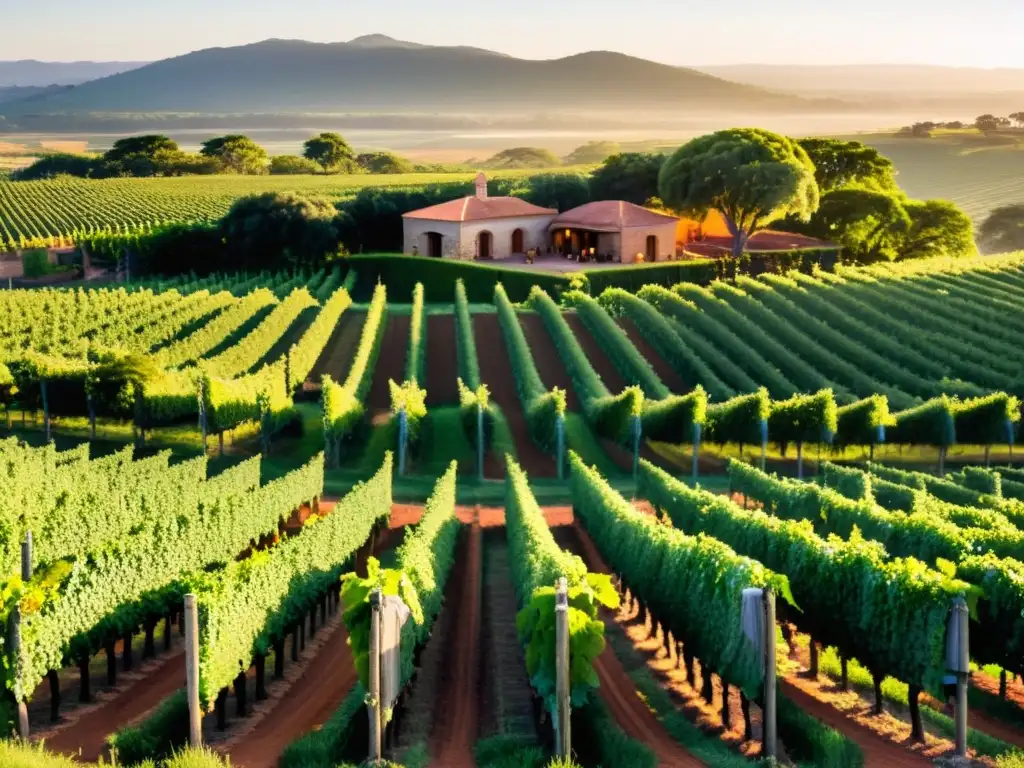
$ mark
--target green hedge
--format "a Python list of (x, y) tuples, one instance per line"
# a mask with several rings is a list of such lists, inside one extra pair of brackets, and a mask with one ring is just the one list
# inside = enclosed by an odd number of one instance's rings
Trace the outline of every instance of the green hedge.
[(859, 746), (844, 735), (805, 712), (783, 695), (778, 698), (777, 720), (779, 736), (784, 742), (790, 756), (802, 763), (824, 768), (861, 768), (864, 764), (864, 756)]

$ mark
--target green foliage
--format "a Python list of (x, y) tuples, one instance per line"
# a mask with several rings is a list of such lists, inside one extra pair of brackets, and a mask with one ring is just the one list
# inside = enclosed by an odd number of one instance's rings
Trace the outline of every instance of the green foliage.
[(769, 436), (784, 450), (789, 443), (829, 443), (838, 429), (838, 416), (836, 403), (832, 390), (823, 390), (815, 394), (795, 396), (788, 400), (772, 402), (769, 418)]
[(26, 278), (36, 278), (46, 276), (51, 271), (48, 259), (48, 252), (44, 249), (33, 249), (24, 252), (22, 255), (22, 261), (23, 273)]
[(960, 258), (976, 255), (977, 249), (974, 240), (974, 228), (971, 219), (953, 203), (943, 200), (907, 201), (905, 207), (910, 219), (910, 227), (900, 246), (901, 259), (914, 259), (941, 256)]
[(816, 181), (823, 195), (835, 190), (856, 186), (884, 191), (896, 191), (898, 187), (895, 178), (896, 170), (892, 161), (880, 153), (876, 148), (867, 146), (857, 141), (846, 141), (828, 138), (807, 137), (798, 141), (814, 165)]
[(872, 476), (858, 469), (837, 465), (830, 462), (822, 462), (822, 477), (825, 486), (833, 489), (848, 499), (859, 500), (873, 500), (872, 485)]
[(994, 209), (982, 223), (978, 233), (979, 242), (988, 253), (1001, 253), (1020, 250), (1024, 250), (1024, 203), (1019, 203), (1002, 206)]
[(343, 442), (361, 420), (365, 411), (363, 402), (372, 382), (373, 371), (380, 349), (386, 325), (387, 307), (387, 294), (384, 285), (378, 285), (366, 314), (359, 344), (347, 377), (343, 384), (336, 383), (326, 374), (323, 380), (323, 403), (325, 439), (328, 463), (335, 466), (340, 460)]
[(360, 154), (356, 157), (356, 162), (359, 167), (371, 174), (399, 174), (410, 173), (414, 171), (413, 163), (391, 152), (372, 152)]
[(291, 346), (288, 352), (288, 390), (293, 392), (300, 388), (311, 371), (325, 348), (344, 311), (351, 305), (351, 299), (348, 291), (340, 287), (325, 302), (314, 320), (296, 343)]
[(116, 751), (117, 759), (126, 765), (132, 765), (147, 760), (157, 760), (171, 757), (175, 752), (188, 744), (189, 735), (188, 716), (188, 702), (185, 690), (178, 690), (160, 704), (155, 711), (137, 724), (121, 728), (109, 737), (107, 741), (112, 751)]
[(319, 164), (325, 173), (334, 172), (342, 172), (351, 173), (356, 167), (355, 154), (352, 148), (338, 133), (324, 132), (307, 140), (304, 144), (304, 158)]
[(442, 606), (446, 583), (453, 564), (460, 525), (454, 514), (457, 466), (453, 462), (443, 477), (439, 479), (427, 504), (422, 520), (399, 549), (394, 568), (382, 570), (374, 557), (369, 559), (367, 577), (362, 578), (352, 571), (342, 576), (341, 596), (344, 607), (343, 619), (348, 630), (355, 664), (362, 686), (368, 686), (369, 640), (371, 613), (370, 598), (373, 591), (380, 588), (382, 595), (400, 596), (411, 611), (408, 638), (403, 628), (400, 689), (404, 687), (412, 677), (414, 650), (426, 642)]
[[(376, 524), (390, 515), (392, 462), (389, 454), (380, 470), (367, 482), (353, 488), (326, 517), (308, 521), (300, 535), (290, 537), (267, 551), (255, 553), (245, 560), (229, 563), (220, 573), (198, 575), (190, 584), (199, 599), (199, 634), (200, 700), (205, 708), (210, 708), (220, 690), (229, 686), (239, 673), (249, 668), (256, 656), (268, 654), (275, 640), (284, 636), (293, 623), (303, 619), (319, 598), (336, 583), (347, 562), (367, 539)], [(308, 468), (319, 473), (319, 486), (303, 488), (305, 501), (322, 493), (323, 456), (319, 456)], [(290, 490), (282, 486), (280, 493)]]
[(280, 768), (337, 768), (344, 756), (357, 718), (366, 719), (365, 699), (368, 692), (358, 680), (339, 707), (321, 728), (310, 731), (289, 745), (281, 756), (279, 762)]
[(666, 159), (664, 155), (643, 153), (619, 153), (608, 157), (600, 168), (596, 169), (590, 179), (590, 192), (593, 200), (622, 200), (638, 205), (643, 205), (659, 195), (659, 175)]
[(842, 245), (845, 254), (860, 263), (871, 263), (875, 261), (893, 261), (902, 257), (902, 249), (911, 226), (911, 218), (905, 207), (901, 192), (859, 188), (842, 188), (823, 194), (818, 210), (805, 225), (795, 221), (793, 229), (815, 237)]
[(957, 402), (944, 395), (915, 407), (893, 414), (893, 425), (887, 429), (886, 440), (891, 443), (909, 445), (929, 445), (945, 447), (956, 443), (955, 407)]
[(871, 445), (880, 442), (881, 435), (878, 427), (888, 427), (891, 423), (888, 400), (885, 395), (877, 394), (838, 408), (835, 444), (840, 446), (853, 445)]
[(572, 705), (577, 708), (586, 701), (590, 691), (599, 685), (593, 662), (604, 648), (604, 626), (599, 617), (600, 606), (616, 608), (619, 600), (608, 575), (589, 573), (582, 559), (559, 548), (531, 491), (525, 473), (508, 457), (506, 485), (506, 523), (512, 579), (521, 609), (516, 620), (518, 632), (525, 649), (527, 669), (533, 686), (552, 715), (556, 713), (555, 690), (555, 586), (560, 578), (566, 578), (568, 590), (568, 620), (570, 636), (570, 676)]
[(515, 147), (498, 152), (483, 163), (484, 168), (501, 170), (514, 169), (547, 169), (561, 166), (561, 161), (550, 150), (532, 147)]
[(271, 157), (268, 170), (270, 175), (304, 175), (317, 173), (321, 168), (317, 163), (304, 157), (292, 155), (282, 155)]
[(722, 403), (716, 403), (708, 406), (705, 437), (707, 441), (724, 445), (728, 443), (760, 445), (763, 437), (762, 423), (769, 421), (772, 405), (767, 390), (762, 389), (748, 395), (740, 395)]
[[(767, 509), (794, 519), (784, 520), (757, 509), (746, 511), (727, 499), (685, 485), (646, 462), (641, 462), (640, 493), (668, 515), (674, 525), (685, 532), (701, 532), (736, 548), (738, 554), (748, 556), (788, 578), (799, 615), (784, 614), (823, 644), (837, 647), (847, 658), (856, 658), (877, 673), (884, 673), (938, 692), (945, 672), (945, 629), (952, 598), (969, 594), (969, 585), (945, 575), (912, 558), (890, 559), (880, 544), (864, 540), (856, 530), (848, 530), (846, 540), (832, 535), (826, 540), (815, 534), (808, 520), (821, 520), (821, 498), (840, 499), (834, 492), (804, 483), (778, 480), (737, 462), (729, 463), (731, 488), (763, 501)], [(840, 503), (834, 501), (829, 510), (829, 526)], [(810, 497), (816, 499), (813, 512), (808, 509)]]
[[(580, 709), (573, 712), (574, 728), (574, 742), (578, 745), (576, 751), (587, 756), (586, 764), (617, 766), (629, 766), (633, 768), (655, 768), (659, 763), (651, 747), (630, 737), (624, 732), (611, 714), (602, 700), (596, 699), (590, 701)], [(573, 768), (575, 764), (571, 763), (565, 768)]]
[(524, 409), (532, 438), (536, 444), (548, 453), (553, 453), (556, 447), (556, 421), (564, 416), (566, 409), (566, 394), (558, 388), (547, 391), (534, 362), (530, 348), (515, 311), (502, 285), (498, 284), (494, 290), (494, 301), (506, 344), (507, 351), (516, 380), (518, 394)]
[(718, 210), (724, 217), (734, 237), (733, 256), (740, 256), (749, 237), (765, 227), (772, 221), (790, 215), (806, 220), (819, 206), (819, 192), (813, 164), (805, 151), (791, 139), (761, 129), (729, 129), (694, 139), (681, 148), (664, 163), (659, 176), (660, 197), (670, 207), (701, 221), (710, 210)]
[[(573, 505), (606, 562), (676, 638), (726, 680), (744, 689), (751, 696), (757, 696), (761, 686), (760, 664), (741, 628), (742, 589), (749, 587), (773, 587), (787, 600), (790, 591), (785, 578), (732, 551), (728, 546), (707, 536), (688, 537), (641, 513), (610, 487), (606, 481), (572, 452), (570, 458)], [(641, 483), (648, 477), (649, 465), (642, 461)], [(656, 504), (660, 498), (648, 496)]]
[(178, 144), (166, 136), (160, 135), (140, 135), (116, 140), (111, 149), (105, 153), (104, 159), (110, 162), (116, 162), (123, 161), (133, 156), (142, 155), (153, 157), (162, 151), (179, 151)]
[(269, 192), (237, 200), (221, 221), (219, 227), (224, 242), (227, 262), (238, 267), (259, 268), (280, 266), (282, 262), (292, 265), (318, 268), (337, 253), (341, 239), (336, 220), (338, 211), (331, 202), (323, 198), (304, 197), (291, 193)]
[(427, 409), (426, 402), (427, 394), (426, 390), (420, 387), (415, 380), (406, 381), (399, 385), (389, 379), (389, 387), (392, 413), (397, 414), (404, 411), (407, 417), (408, 433), (408, 444), (414, 450), (418, 444), (421, 434), (421, 423), (427, 415)]
[(427, 318), (424, 300), (424, 288), (422, 283), (417, 283), (412, 294), (411, 318), (409, 347), (406, 359), (406, 368), (405, 377), (407, 381), (426, 383)]
[(535, 205), (564, 212), (590, 202), (590, 191), (587, 177), (579, 173), (549, 173), (531, 176), (526, 183), (526, 187), (521, 196), (529, 202)]
[(457, 381), (459, 396), (460, 420), (464, 431), (471, 443), (475, 443), (477, 439), (477, 426), (478, 412), (483, 411), (484, 448), (485, 452), (490, 448), (494, 434), (495, 418), (495, 410), (490, 403), (490, 394), (487, 386), (482, 384), (474, 390), (468, 388), (460, 377)]
[(632, 435), (631, 428), (633, 419), (640, 417), (643, 411), (644, 395), (640, 387), (630, 386), (617, 396), (610, 393), (598, 373), (594, 369), (557, 305), (542, 289), (535, 288), (530, 297), (530, 303), (542, 318), (547, 329), (572, 380), (574, 388), (582, 403), (587, 420), (599, 434), (621, 443), (628, 444)]
[(203, 143), (200, 152), (204, 156), (214, 158), (220, 161), (226, 169), (232, 172), (242, 174), (266, 174), (268, 159), (266, 151), (251, 139), (242, 135), (229, 135), (208, 140)]
[(673, 395), (661, 400), (645, 400), (642, 418), (643, 433), (648, 439), (673, 443), (686, 442), (692, 438), (695, 425), (704, 425), (708, 420), (708, 393), (698, 384), (692, 391), (685, 395)]
[(781, 695), (778, 701), (777, 720), (779, 735), (786, 745), (788, 754), (795, 760), (824, 768), (861, 768), (864, 764), (864, 755), (857, 744), (835, 729), (828, 726), (806, 713), (786, 697)]
[(455, 281), (454, 308), (456, 327), (456, 342), (459, 368), (458, 375), (461, 381), (471, 390), (478, 390), (482, 383), (475, 341), (472, 317), (470, 313), (468, 300), (464, 283), (461, 278)]

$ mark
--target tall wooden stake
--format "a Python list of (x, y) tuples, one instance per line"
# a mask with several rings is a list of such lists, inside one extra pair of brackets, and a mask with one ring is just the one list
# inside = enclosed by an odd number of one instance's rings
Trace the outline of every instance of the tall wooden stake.
[(777, 754), (776, 679), (776, 599), (772, 589), (764, 589), (765, 624), (765, 665), (763, 723), (763, 756), (775, 758)]
[(477, 408), (477, 422), (476, 427), (478, 479), (484, 481), (484, 457), (485, 453), (484, 438), (484, 415), (482, 406), (478, 403)]
[(968, 640), (969, 624), (969, 613), (966, 602), (959, 598), (954, 601), (954, 610), (958, 624), (961, 641), (959, 651), (955, 715), (956, 755), (966, 758), (967, 750), (967, 707), (969, 664), (969, 644)]
[(565, 456), (565, 431), (564, 416), (559, 416), (556, 420), (556, 450), (557, 476), (559, 480), (564, 480)]
[(201, 719), (202, 715), (199, 698), (199, 645), (197, 599), (195, 594), (186, 594), (184, 604), (186, 678), (189, 715), (189, 742), (192, 747), (199, 747), (202, 743)]
[(559, 578), (556, 588), (555, 621), (556, 637), (556, 700), (557, 712), (556, 735), (556, 757), (567, 758), (571, 755), (571, 692), (569, 678), (569, 637), (567, 583), (565, 578)]
[[(15, 661), (17, 675), (20, 671), (21, 627), (21, 618), (20, 607), (16, 604), (13, 608), (10, 615), (10, 628), (11, 656)], [(19, 698), (17, 702), (17, 719), (18, 735), (23, 739), (27, 740), (30, 734), (27, 704), (24, 700)]]
[(699, 457), (702, 429), (702, 425), (698, 423), (693, 423), (693, 444), (692, 475), (693, 479), (696, 483), (698, 476)]
[(368, 701), (369, 731), (369, 760), (372, 762), (380, 760), (382, 756), (381, 719), (382, 708), (380, 699), (381, 692), (380, 646), (381, 636), (381, 592), (378, 588), (370, 595), (371, 615), (369, 647), (369, 697)]

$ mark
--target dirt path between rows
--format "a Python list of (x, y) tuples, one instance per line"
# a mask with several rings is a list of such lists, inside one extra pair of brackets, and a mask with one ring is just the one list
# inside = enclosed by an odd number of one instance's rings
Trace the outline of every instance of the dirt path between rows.
[(357, 350), (366, 316), (364, 312), (355, 312), (347, 309), (341, 316), (324, 350), (307, 379), (306, 389), (319, 389), (323, 375), (328, 374), (338, 383), (343, 383), (347, 377), (353, 360)]
[(407, 315), (389, 314), (379, 356), (375, 366), (367, 403), (372, 415), (390, 413), (391, 403), (389, 380), (393, 380), (397, 383), (403, 383), (405, 376), (405, 366), (410, 336), (411, 318)]
[[(456, 506), (455, 511), (456, 517), (463, 523), (468, 525), (479, 524), (483, 529), (505, 527), (505, 516), (504, 507)], [(424, 513), (424, 506), (413, 504), (393, 504), (390, 519), (390, 529), (395, 529), (418, 524)], [(551, 527), (567, 526), (573, 523), (573, 512), (571, 506), (547, 506), (542, 509), (547, 524)]]
[(925, 756), (908, 750), (900, 745), (892, 743), (876, 732), (853, 721), (841, 712), (810, 695), (787, 679), (780, 679), (778, 690), (804, 711), (843, 734), (858, 745), (864, 754), (864, 766), (883, 766), (897, 768), (901, 766), (929, 766), (933, 763)]
[(183, 645), (176, 650), (160, 660), (157, 666), (141, 670), (145, 675), (124, 689), (115, 689), (112, 698), (100, 701), (97, 706), (83, 713), (68, 727), (46, 738), (47, 750), (68, 755), (79, 755), (82, 762), (94, 762), (106, 754), (106, 739), (117, 730), (129, 724), (140, 720), (165, 699), (184, 685), (185, 669)]
[[(515, 444), (518, 462), (530, 477), (557, 477), (556, 463), (553, 457), (546, 454), (532, 440), (522, 405), (517, 391), (516, 382), (497, 315), (492, 313), (473, 314), (474, 334), (479, 357), (481, 379), (489, 388), (492, 400), (501, 408)], [(497, 475), (485, 474), (492, 479), (504, 478), (504, 466), (502, 461), (501, 473)]]
[[(684, 749), (669, 733), (640, 696), (635, 685), (611, 647), (607, 645), (594, 664), (601, 684), (598, 693), (609, 709), (616, 722), (626, 734), (649, 747), (654, 752), (660, 766), (687, 768), (705, 765)], [(588, 534), (577, 521), (570, 527), (563, 530), (558, 537), (568, 548), (581, 556), (591, 572), (611, 573)], [(615, 621), (608, 610), (602, 610), (606, 621)]]
[(529, 313), (519, 313), (518, 317), (538, 371), (545, 386), (549, 389), (557, 387), (566, 391), (567, 410), (579, 412), (580, 403), (567, 369), (540, 315)]
[(479, 733), (481, 617), (481, 559), (482, 537), (480, 524), (473, 523), (465, 533), (450, 577), (445, 609), (447, 628), (443, 636), (450, 639), (444, 651), (442, 666), (446, 671), (436, 702), (434, 724), (431, 740), (432, 767), (441, 768), (475, 768), (474, 749)]
[[(1018, 747), (1024, 748), (1024, 732), (1011, 724), (982, 712), (977, 707), (969, 711), (969, 726)], [(995, 696), (999, 696), (999, 680), (978, 670), (970, 676), (970, 684), (976, 688)], [(1015, 680), (1007, 679), (1007, 701), (1019, 707), (1024, 706), (1024, 686), (1019, 678)]]
[(626, 333), (630, 340), (640, 353), (650, 364), (659, 378), (673, 393), (682, 394), (689, 392), (691, 388), (685, 383), (679, 374), (646, 340), (632, 321), (627, 318), (621, 318), (618, 322), (620, 326)]
[(451, 314), (429, 315), (427, 319), (426, 385), (428, 406), (459, 404), (457, 381), (459, 375), (455, 317)]

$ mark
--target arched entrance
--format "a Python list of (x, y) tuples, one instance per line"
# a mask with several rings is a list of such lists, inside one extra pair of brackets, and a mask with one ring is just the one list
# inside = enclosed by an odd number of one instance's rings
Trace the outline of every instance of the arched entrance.
[(521, 254), (525, 253), (525, 239), (523, 230), (518, 228), (513, 231), (511, 238), (511, 254)]
[(645, 260), (648, 262), (653, 262), (657, 260), (658, 244), (658, 238), (654, 235), (649, 235), (646, 240), (646, 245)]
[(432, 258), (441, 258), (443, 254), (442, 248), (443, 246), (443, 236), (437, 232), (426, 232), (427, 244), (427, 253), (426, 255)]
[(493, 258), (492, 239), (492, 234), (487, 231), (481, 231), (478, 236), (478, 242), (477, 257), (481, 260), (489, 260)]

